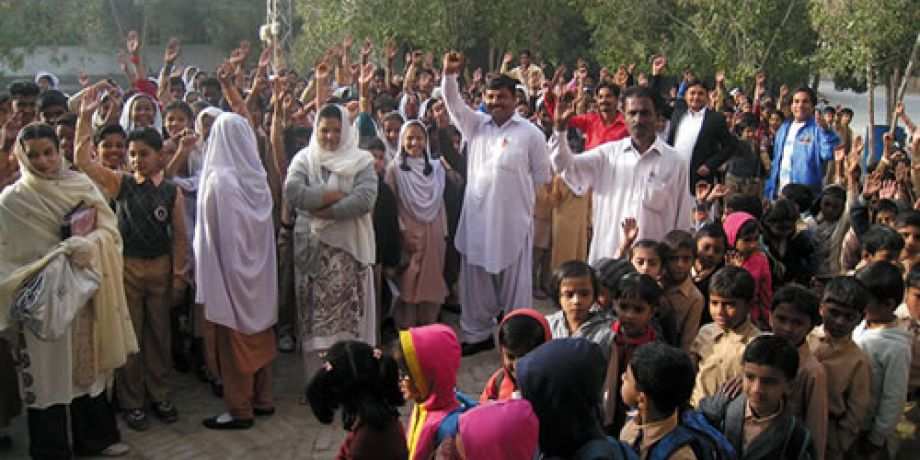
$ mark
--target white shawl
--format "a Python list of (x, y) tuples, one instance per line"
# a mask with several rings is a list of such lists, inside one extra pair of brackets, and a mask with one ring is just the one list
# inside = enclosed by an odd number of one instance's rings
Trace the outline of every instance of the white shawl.
[[(412, 120), (402, 126), (399, 138), (400, 147), (395, 166), (395, 175), (399, 198), (403, 206), (418, 220), (425, 223), (430, 223), (437, 218), (443, 205), (443, 194), (445, 186), (445, 170), (439, 161), (431, 160), (428, 145), (428, 134), (424, 124), (416, 120)], [(419, 158), (408, 156), (403, 145), (405, 133), (410, 126), (420, 127), (425, 136), (425, 158)], [(426, 161), (431, 165), (432, 169), (428, 175), (423, 174)], [(410, 171), (401, 169), (404, 156)]]
[(130, 134), (135, 128), (135, 122), (131, 116), (131, 112), (134, 104), (139, 98), (148, 98), (153, 105), (155, 110), (153, 128), (157, 130), (158, 133), (162, 133), (163, 129), (163, 122), (160, 107), (157, 101), (152, 97), (145, 93), (136, 93), (128, 99), (123, 108), (120, 116), (119, 123), (125, 131), (125, 132)]

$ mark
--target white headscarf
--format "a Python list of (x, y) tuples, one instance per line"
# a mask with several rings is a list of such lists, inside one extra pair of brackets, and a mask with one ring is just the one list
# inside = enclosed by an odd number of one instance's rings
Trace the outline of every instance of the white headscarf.
[(255, 134), (247, 119), (230, 112), (219, 115), (212, 127), (200, 181), (194, 249), (196, 256), (196, 301), (205, 305), (205, 315), (208, 320), (246, 334), (262, 332), (274, 325), (277, 319), (277, 274), (272, 196), (268, 185), (267, 176), (261, 162)]
[[(440, 162), (431, 160), (428, 145), (428, 133), (423, 123), (413, 120), (403, 125), (400, 132), (400, 146), (395, 165), (395, 172), (396, 182), (400, 203), (418, 220), (428, 224), (438, 217), (443, 206), (443, 193), (445, 186), (445, 172)], [(418, 126), (425, 135), (425, 145), (424, 158), (411, 157), (407, 153), (403, 144), (404, 135), (410, 126)], [(426, 162), (432, 167), (428, 175), (423, 174)], [(403, 162), (409, 167), (408, 171), (402, 170)]]
[(39, 71), (36, 75), (34, 80), (37, 85), (41, 79), (47, 77), (52, 82), (48, 89), (53, 89), (57, 90), (59, 86), (59, 78), (54, 74), (50, 72), (46, 71)]
[(136, 93), (129, 98), (123, 107), (119, 122), (119, 123), (127, 134), (135, 129), (135, 124), (131, 114), (134, 103), (140, 98), (147, 98), (153, 106), (155, 111), (154, 117), (153, 128), (156, 129), (158, 133), (162, 133), (163, 129), (163, 123), (162, 116), (158, 102), (152, 97), (145, 93)]
[(196, 133), (199, 137), (201, 142), (203, 143), (207, 141), (205, 137), (204, 128), (204, 124), (203, 120), (204, 116), (208, 116), (216, 119), (224, 111), (219, 108), (212, 106), (208, 106), (200, 111), (197, 116), (195, 122), (195, 129)]
[[(374, 159), (370, 152), (358, 148), (358, 132), (351, 123), (343, 122), (339, 144), (335, 150), (325, 150), (318, 141), (320, 120), (319, 115), (324, 110), (319, 110), (314, 121), (314, 133), (308, 145), (294, 156), (289, 169), (289, 178), (292, 172), (298, 172), (307, 176), (309, 183), (314, 186), (322, 184), (328, 190), (335, 190), (347, 193), (353, 191), (355, 175), (373, 165)], [(372, 217), (370, 212), (358, 217), (341, 220), (325, 219), (311, 215), (306, 210), (297, 210), (299, 216), (309, 220), (311, 232), (323, 243), (344, 250), (361, 262), (369, 265), (375, 263), (375, 246)], [(345, 109), (336, 105), (344, 120), (347, 115)], [(324, 170), (330, 172), (328, 178), (324, 177)]]

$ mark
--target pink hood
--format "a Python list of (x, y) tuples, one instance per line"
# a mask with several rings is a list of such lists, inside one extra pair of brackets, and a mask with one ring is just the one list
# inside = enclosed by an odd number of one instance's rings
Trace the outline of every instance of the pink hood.
[(463, 414), (459, 422), (459, 431), (466, 457), (473, 459), (508, 460), (533, 460), (538, 445), (539, 423), (529, 401), (522, 399), (515, 399), (481, 405)]
[(755, 219), (752, 215), (745, 212), (733, 212), (727, 216), (723, 222), (723, 227), (727, 238), (728, 248), (734, 248), (737, 239), (738, 233), (744, 224), (749, 221)]

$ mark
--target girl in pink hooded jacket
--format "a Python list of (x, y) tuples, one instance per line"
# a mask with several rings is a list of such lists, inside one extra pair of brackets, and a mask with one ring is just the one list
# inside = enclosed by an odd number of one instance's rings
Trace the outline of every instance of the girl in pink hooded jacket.
[(730, 250), (726, 257), (726, 263), (746, 269), (752, 276), (756, 282), (755, 300), (750, 313), (751, 320), (760, 330), (769, 330), (769, 318), (773, 295), (772, 276), (769, 261), (761, 249), (759, 238), (760, 232), (757, 220), (750, 214), (743, 212), (734, 212), (725, 217), (723, 224)]

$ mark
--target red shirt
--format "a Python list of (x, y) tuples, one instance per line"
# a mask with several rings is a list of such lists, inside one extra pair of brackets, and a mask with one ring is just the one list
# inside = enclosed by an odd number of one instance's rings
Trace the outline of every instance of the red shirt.
[(579, 129), (585, 136), (585, 150), (589, 150), (595, 147), (605, 143), (622, 139), (629, 135), (623, 114), (618, 111), (615, 116), (614, 120), (611, 124), (605, 125), (600, 114), (596, 112), (592, 112), (572, 117), (568, 125)]

